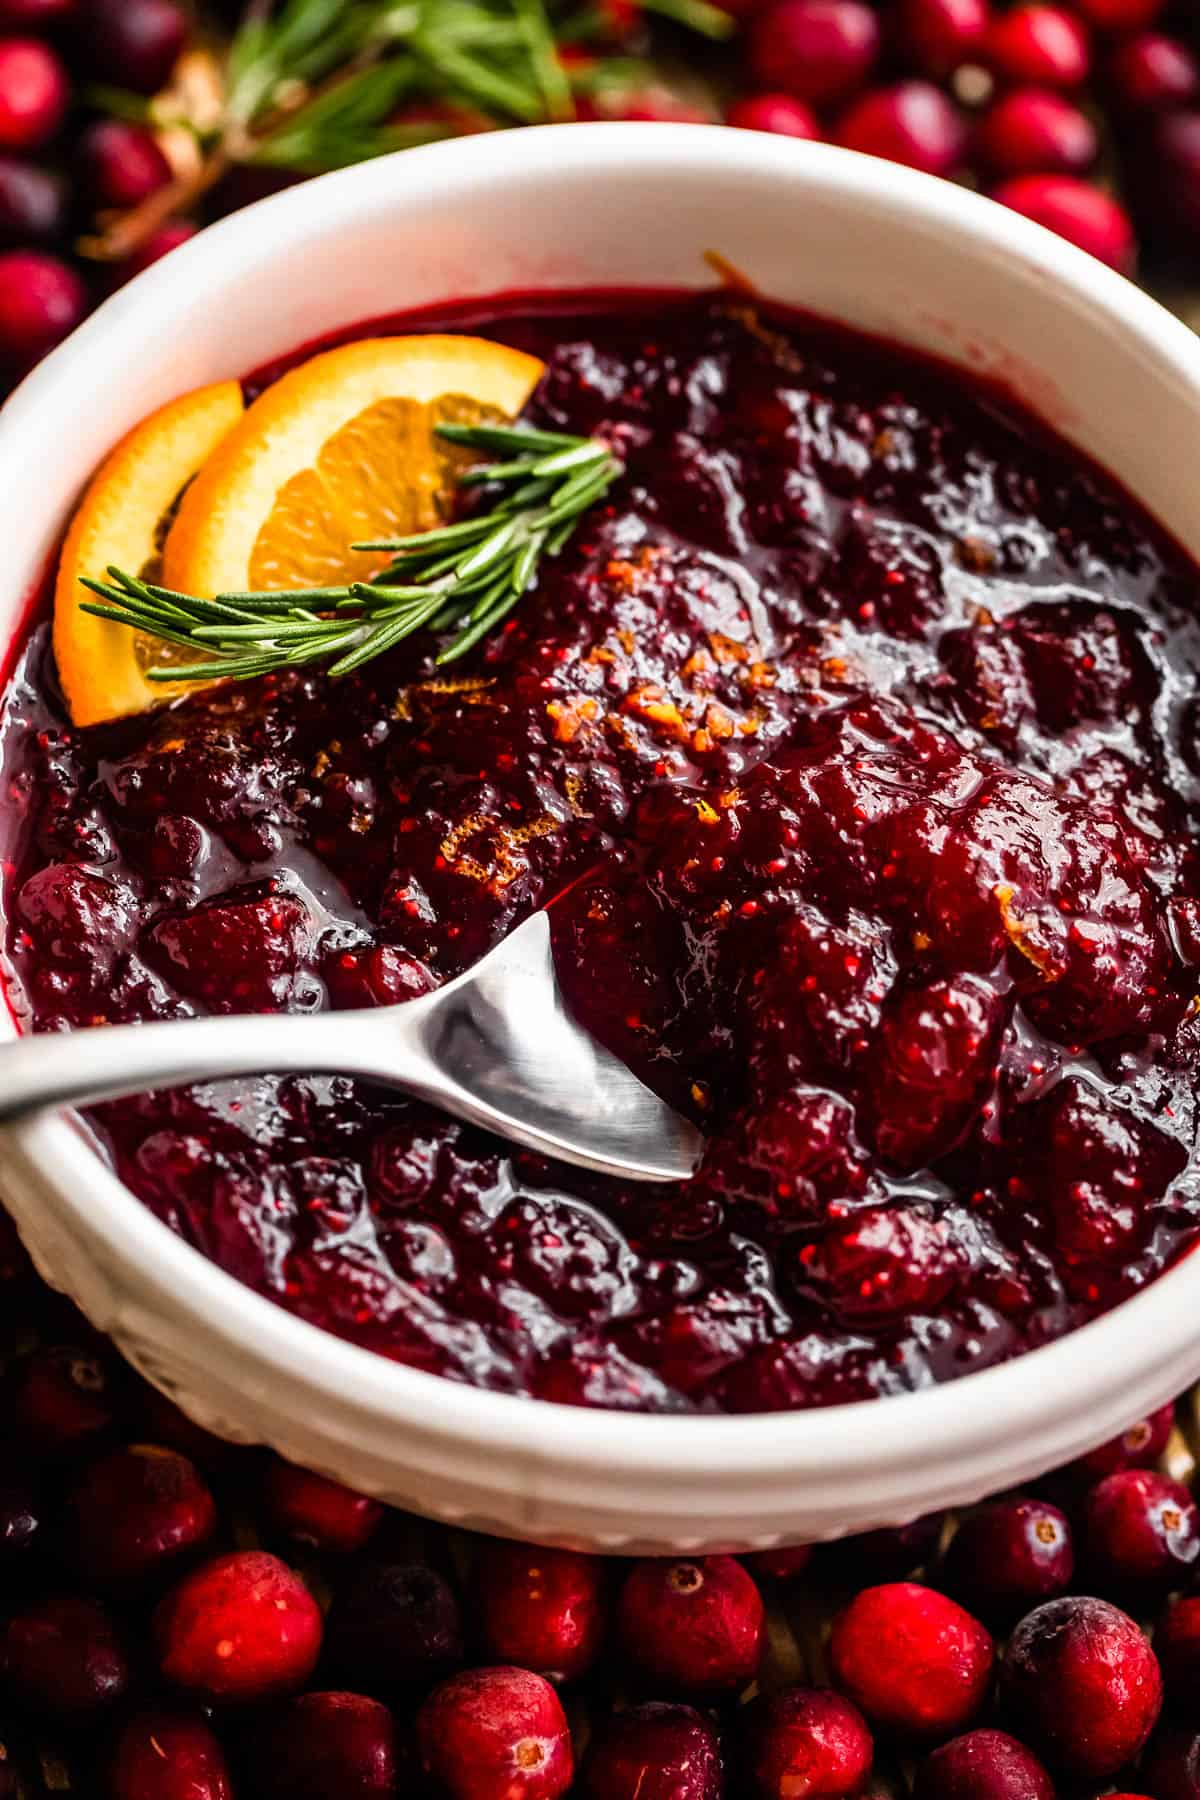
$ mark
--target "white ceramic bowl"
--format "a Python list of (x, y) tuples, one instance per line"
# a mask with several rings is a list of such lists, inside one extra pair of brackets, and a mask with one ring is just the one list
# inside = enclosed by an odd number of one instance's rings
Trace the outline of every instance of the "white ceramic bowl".
[[(1042, 230), (956, 187), (845, 152), (756, 134), (687, 126), (599, 125), (512, 132), (405, 153), (289, 191), (220, 224), (124, 289), (31, 376), (0, 417), (0, 642), (8, 639), (80, 486), (114, 439), (167, 397), (242, 372), (337, 327), (428, 302), (521, 289), (711, 284), (703, 253), (717, 250), (768, 294), (1000, 377), (1045, 418), (1119, 477), (1200, 558), (1200, 341), (1135, 288)], [(406, 1508), (500, 1533), (621, 1550), (754, 1548), (892, 1523), (1029, 1477), (1103, 1439), (1200, 1376), (1200, 1257), (1188, 1258), (1139, 1297), (1057, 1344), (931, 1392), (807, 1413), (733, 1418), (634, 1417), (486, 1394), (396, 1365), (316, 1330), (247, 1290), (170, 1234), (101, 1163), (76, 1124), (48, 1116), (7, 1137), (1, 1164), (5, 1196), (44, 1275), (67, 1290), (142, 1370), (210, 1428), (278, 1450)]]

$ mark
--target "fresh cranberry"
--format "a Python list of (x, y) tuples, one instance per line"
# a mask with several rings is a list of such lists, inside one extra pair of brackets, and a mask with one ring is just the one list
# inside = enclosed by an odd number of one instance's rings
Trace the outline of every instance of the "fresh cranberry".
[(1070, 1521), (1056, 1506), (1035, 1499), (1010, 1499), (991, 1504), (962, 1520), (946, 1554), (944, 1571), (947, 1587), (962, 1603), (992, 1624), (1008, 1626), (1037, 1603), (1062, 1595), (1070, 1585), (1075, 1562)]
[(396, 1793), (397, 1763), (394, 1724), (388, 1707), (373, 1699), (347, 1691), (312, 1692), (286, 1702), (256, 1728), (251, 1759), (255, 1800), (391, 1800)]
[(763, 1645), (764, 1609), (758, 1589), (746, 1570), (731, 1556), (714, 1556), (693, 1561), (646, 1560), (636, 1564), (625, 1579), (618, 1601), (617, 1624), (624, 1656), (639, 1676), (669, 1690), (699, 1697), (735, 1692), (755, 1678)]
[(0, 40), (0, 150), (29, 151), (46, 142), (57, 132), (64, 118), (70, 97), (69, 82), (61, 61), (49, 47), (35, 39), (15, 38)]
[(1055, 1790), (1048, 1773), (1028, 1749), (1006, 1733), (992, 1729), (980, 1729), (947, 1742), (930, 1753), (918, 1768), (912, 1800), (1055, 1800)]
[(582, 1786), (586, 1800), (722, 1800), (724, 1787), (719, 1739), (711, 1723), (694, 1709), (683, 1705), (648, 1702), (612, 1714), (595, 1733), (584, 1765)]
[(875, 13), (859, 0), (779, 0), (752, 20), (749, 44), (749, 62), (756, 82), (766, 90), (777, 89), (807, 103), (822, 105), (844, 100), (866, 82), (880, 51), (880, 30)]
[(174, 1685), (212, 1702), (261, 1700), (297, 1688), (312, 1674), (321, 1647), (322, 1622), (319, 1608), (300, 1578), (276, 1557), (255, 1550), (216, 1557), (185, 1577), (158, 1606), (153, 1623), (164, 1677)]
[(925, 74), (940, 81), (950, 75), (961, 65), (979, 54), (985, 40), (989, 22), (989, 0), (899, 0), (896, 22), (901, 45)]
[(185, 12), (171, 0), (86, 0), (82, 26), (83, 45), (96, 77), (142, 94), (153, 94), (165, 84), (188, 37), (188, 27)]
[(168, 1567), (172, 1562), (202, 1547), (215, 1531), (217, 1516), (213, 1497), (194, 1465), (175, 1451), (147, 1445), (136, 1445), (116, 1450), (90, 1466), (71, 1495), (67, 1510), (66, 1538), (73, 1559), (90, 1581), (106, 1586), (141, 1579)]
[(946, 1516), (939, 1512), (921, 1516), (902, 1527), (885, 1527), (839, 1540), (825, 1548), (824, 1553), (844, 1581), (856, 1587), (894, 1581), (926, 1565), (937, 1551)]
[(112, 1800), (233, 1800), (233, 1786), (222, 1746), (202, 1715), (181, 1709), (157, 1708), (134, 1715), (122, 1728), (113, 1747), (108, 1792)]
[(1089, 76), (1091, 57), (1088, 35), (1076, 16), (1059, 6), (1024, 3), (993, 19), (984, 44), (985, 58), (998, 76), (1011, 83), (1038, 85), (1071, 90), (1082, 86)]
[(1051, 1600), (1029, 1612), (1013, 1632), (1001, 1671), (1001, 1691), (1006, 1710), (1020, 1734), (1043, 1752), (1050, 1764), (1068, 1774), (1100, 1783), (1137, 1755), (1151, 1732), (1162, 1705), (1162, 1682), (1158, 1663), (1143, 1632), (1129, 1616), (1104, 1600), (1082, 1596)]
[(17, 1368), (11, 1405), (13, 1420), (19, 1435), (36, 1456), (51, 1458), (73, 1455), (109, 1429), (114, 1421), (113, 1377), (108, 1360), (101, 1352), (64, 1344), (40, 1348), (31, 1352)]
[(992, 198), (1060, 235), (1122, 273), (1131, 273), (1136, 259), (1136, 243), (1129, 217), (1122, 206), (1099, 188), (1069, 176), (1040, 175), (1015, 178), (992, 191)]
[(557, 1694), (549, 1682), (529, 1671), (501, 1666), (470, 1671), (449, 1678), (428, 1697), (417, 1716), (417, 1737), (422, 1767), (451, 1800), (555, 1800), (569, 1789), (574, 1772), (570, 1733)]
[(808, 1568), (812, 1560), (813, 1550), (812, 1545), (799, 1545), (755, 1552), (744, 1555), (742, 1560), (756, 1577), (781, 1583), (788, 1583), (800, 1577)]
[(1188, 1490), (1181, 1483), (1151, 1470), (1121, 1470), (1103, 1479), (1087, 1496), (1084, 1509), (1084, 1539), (1088, 1565), (1095, 1581), (1108, 1591), (1135, 1599), (1154, 1598), (1182, 1585), (1200, 1555), (1200, 1516)]
[(87, 310), (87, 294), (81, 279), (67, 264), (51, 256), (31, 251), (12, 251), (0, 256), (0, 366), (6, 365), (14, 373), (22, 373), (65, 338), (81, 322)]
[(114, 277), (116, 285), (133, 278), (196, 236), (200, 228), (192, 221), (180, 218), (169, 220), (148, 235), (138, 248), (114, 267)]
[(1020, 88), (1003, 95), (979, 122), (974, 139), (975, 153), (993, 173), (1006, 176), (1045, 173), (1083, 173), (1097, 158), (1100, 141), (1089, 117), (1076, 106), (1049, 89)]
[(1119, 33), (1136, 32), (1152, 26), (1164, 9), (1167, 0), (1073, 0), (1074, 10), (1097, 30)]
[(0, 1661), (7, 1690), (17, 1704), (56, 1721), (74, 1725), (91, 1723), (122, 1698), (130, 1682), (129, 1661), (113, 1620), (102, 1606), (91, 1600), (69, 1596), (41, 1599), (9, 1619), (0, 1642)]
[(1179, 38), (1155, 32), (1144, 32), (1126, 40), (1115, 49), (1108, 65), (1108, 84), (1116, 105), (1132, 112), (1158, 112), (1189, 104), (1200, 95), (1200, 62), (1190, 48)]
[(102, 119), (91, 125), (81, 138), (77, 154), (82, 181), (96, 206), (123, 209), (133, 208), (166, 185), (171, 179), (171, 168), (153, 133), (142, 126), (115, 119)]
[(1124, 1431), (1076, 1460), (1071, 1466), (1071, 1472), (1095, 1481), (1120, 1470), (1135, 1468), (1150, 1468), (1156, 1464), (1165, 1449), (1175, 1422), (1175, 1403), (1169, 1402), (1147, 1417), (1137, 1421)]
[(274, 1525), (287, 1536), (325, 1552), (346, 1553), (366, 1546), (384, 1516), (382, 1504), (322, 1475), (307, 1471), (276, 1457), (270, 1460), (263, 1479), (262, 1492), (267, 1511)]
[(53, 242), (62, 237), (66, 225), (67, 211), (64, 185), (59, 177), (49, 171), (7, 156), (0, 156), (0, 248)]
[(818, 140), (822, 134), (816, 115), (806, 103), (786, 93), (763, 93), (749, 96), (734, 103), (726, 113), (726, 123), (732, 127), (759, 131), (808, 140)]
[(938, 175), (950, 175), (961, 159), (966, 143), (966, 129), (957, 106), (938, 88), (923, 81), (912, 80), (869, 94), (849, 108), (839, 122), (835, 140), (845, 147)]
[(464, 1655), (462, 1618), (457, 1597), (443, 1576), (424, 1563), (368, 1564), (339, 1585), (328, 1617), (327, 1660), (339, 1677), (371, 1691), (389, 1691), (438, 1680), (461, 1665)]
[(834, 1621), (829, 1651), (835, 1682), (849, 1694), (873, 1724), (914, 1741), (945, 1737), (967, 1725), (985, 1703), (994, 1659), (992, 1640), (982, 1625), (949, 1597), (913, 1582), (901, 1582), (868, 1588), (856, 1595)]
[(38, 1546), (42, 1538), (43, 1510), (31, 1482), (14, 1473), (5, 1475), (0, 1481), (0, 1567), (10, 1567), (22, 1561)]
[(858, 1795), (873, 1763), (873, 1738), (858, 1708), (840, 1695), (827, 1690), (797, 1686), (755, 1699), (744, 1716), (745, 1768), (749, 1789), (757, 1800), (791, 1800), (798, 1795), (842, 1797)]
[(586, 1673), (601, 1651), (606, 1622), (604, 1567), (599, 1558), (581, 1553), (498, 1541), (482, 1543), (476, 1569), (476, 1596), (481, 1640), (489, 1659), (528, 1667), (554, 1680), (570, 1681)]
[(1154, 1635), (1154, 1649), (1161, 1667), (1165, 1690), (1169, 1700), (1185, 1715), (1192, 1709), (1200, 1717), (1200, 1591), (1175, 1600), (1162, 1615)]
[(1200, 1800), (1200, 1731), (1191, 1724), (1162, 1730), (1151, 1742), (1142, 1763), (1141, 1775), (1155, 1800)]

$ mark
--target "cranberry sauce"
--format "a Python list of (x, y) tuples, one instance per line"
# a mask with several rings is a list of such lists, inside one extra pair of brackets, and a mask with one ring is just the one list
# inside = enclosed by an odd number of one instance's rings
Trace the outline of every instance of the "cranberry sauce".
[(907, 1390), (993, 1363), (1059, 1335), (1143, 1286), (1200, 1231), (1193, 1139), (1200, 870), (1191, 843), (1200, 791), (1200, 578), (1117, 490), (962, 380), (872, 344), (726, 300), (659, 300), (566, 313), (508, 306), (486, 328), (548, 360), (532, 418), (617, 444), (629, 473), (503, 630), (446, 678), (416, 644), (340, 683), (308, 673), (202, 694), (159, 715), (84, 733), (65, 723), (43, 632), (34, 636), (6, 697), (8, 951), (14, 1003), (41, 1030), (205, 1012), (361, 1006), (402, 1000), (461, 970), (537, 905), (552, 901), (560, 971), (575, 1008), (594, 1030), (711, 1134), (705, 1167), (687, 1187), (625, 1186), (536, 1159), (400, 1098), (325, 1076), (221, 1083), (104, 1106), (94, 1114), (118, 1171), (162, 1220), (244, 1282), (302, 1316), (401, 1361), (495, 1389), (637, 1409), (786, 1409)]

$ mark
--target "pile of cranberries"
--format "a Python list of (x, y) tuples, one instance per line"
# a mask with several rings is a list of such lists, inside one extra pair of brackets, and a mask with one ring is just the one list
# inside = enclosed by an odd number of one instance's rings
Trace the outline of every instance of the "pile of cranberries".
[(0, 1401), (6, 1453), (0, 1480), (0, 1797), (19, 1800), (65, 1792), (99, 1800), (680, 1800), (903, 1800), (1091, 1800), (1119, 1789), (1127, 1800), (1195, 1800), (1200, 1793), (1200, 1518), (1189, 1488), (1195, 1401), (1159, 1412), (1072, 1466), (955, 1519), (941, 1516), (816, 1549), (629, 1562), (470, 1537), (385, 1508), (328, 1478), (212, 1438), (131, 1373), (64, 1300), (42, 1289), (0, 1213)]

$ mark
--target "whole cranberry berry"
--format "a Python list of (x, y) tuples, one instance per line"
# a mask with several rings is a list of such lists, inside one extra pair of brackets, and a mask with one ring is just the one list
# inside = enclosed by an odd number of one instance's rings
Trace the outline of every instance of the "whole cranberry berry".
[(722, 1800), (724, 1786), (719, 1738), (710, 1721), (688, 1706), (649, 1702), (612, 1714), (594, 1735), (583, 1770), (583, 1792), (587, 1800)]
[(142, 126), (115, 119), (103, 119), (96, 122), (85, 131), (78, 146), (77, 159), (83, 183), (95, 206), (129, 210), (168, 184), (172, 175), (171, 168), (153, 133)]
[(22, 245), (51, 243), (63, 236), (66, 227), (67, 211), (64, 186), (60, 178), (49, 171), (7, 156), (0, 156), (0, 248)]
[(290, 1700), (256, 1727), (251, 1759), (255, 1800), (388, 1800), (396, 1795), (397, 1767), (395, 1732), (391, 1712), (378, 1701), (358, 1694), (334, 1691), (309, 1693)]
[(796, 1686), (754, 1700), (744, 1717), (745, 1747), (744, 1767), (750, 1792), (759, 1800), (791, 1800), (798, 1795), (845, 1797), (859, 1795), (875, 1756), (872, 1736), (860, 1712), (850, 1701), (832, 1691)]
[(1162, 1615), (1154, 1635), (1154, 1648), (1161, 1668), (1166, 1695), (1184, 1714), (1191, 1710), (1200, 1718), (1200, 1593), (1194, 1593), (1175, 1601)]
[(1151, 113), (1188, 105), (1200, 94), (1200, 62), (1190, 48), (1178, 38), (1155, 32), (1145, 32), (1130, 38), (1116, 48), (1108, 64), (1108, 85), (1116, 106), (1130, 112)]
[(742, 1560), (756, 1578), (783, 1583), (794, 1581), (807, 1570), (812, 1560), (813, 1550), (812, 1545), (799, 1545), (749, 1553), (743, 1556)]
[(1193, 1724), (1164, 1730), (1154, 1738), (1148, 1748), (1142, 1765), (1141, 1776), (1155, 1800), (1200, 1800), (1200, 1732)]
[(748, 51), (750, 67), (756, 82), (764, 89), (777, 89), (807, 103), (823, 105), (842, 101), (863, 85), (877, 60), (880, 48), (880, 27), (875, 12), (860, 0), (778, 0), (752, 19)]
[(463, 1625), (458, 1600), (444, 1576), (422, 1562), (369, 1563), (337, 1587), (329, 1615), (326, 1645), (329, 1665), (343, 1679), (369, 1691), (388, 1694), (419, 1684), (427, 1686), (460, 1667), (464, 1659)]
[(1158, 1663), (1145, 1636), (1132, 1618), (1108, 1602), (1085, 1595), (1052, 1600), (1031, 1611), (1015, 1629), (1000, 1673), (1004, 1706), (1024, 1739), (1031, 1740), (1053, 1766), (1070, 1775), (1101, 1783), (1134, 1757), (1148, 1738), (1162, 1706), (1162, 1682)]
[(896, 22), (900, 44), (925, 74), (936, 80), (943, 80), (981, 51), (989, 24), (989, 0), (899, 0)]
[(1098, 30), (1121, 33), (1139, 31), (1153, 24), (1165, 8), (1166, 0), (1073, 0), (1075, 10), (1090, 24)]
[(1075, 1561), (1071, 1529), (1067, 1516), (1051, 1504), (1034, 1498), (997, 1501), (966, 1517), (960, 1524), (945, 1556), (944, 1573), (947, 1588), (967, 1607), (993, 1625), (1008, 1626), (1036, 1604), (1064, 1593), (1071, 1584)]
[(482, 1545), (476, 1569), (477, 1614), (483, 1647), (491, 1660), (525, 1666), (554, 1680), (568, 1681), (583, 1675), (595, 1662), (601, 1650), (606, 1625), (605, 1576), (601, 1559), (581, 1553), (498, 1541)]
[(153, 94), (166, 83), (188, 37), (187, 15), (171, 0), (83, 0), (84, 10), (81, 24), (82, 46), (94, 77), (142, 94)]
[(842, 146), (936, 175), (949, 175), (961, 160), (968, 137), (960, 110), (938, 87), (915, 79), (870, 94), (851, 106), (841, 119), (835, 137)]
[(213, 1558), (184, 1578), (160, 1603), (153, 1621), (162, 1672), (168, 1681), (209, 1701), (261, 1701), (304, 1684), (315, 1668), (322, 1640), (322, 1618), (317, 1604), (299, 1577), (275, 1556), (250, 1550)]
[(705, 1698), (735, 1692), (748, 1684), (757, 1672), (763, 1644), (764, 1608), (758, 1589), (747, 1571), (731, 1556), (714, 1556), (692, 1561), (645, 1560), (635, 1564), (624, 1581), (618, 1601), (617, 1623), (622, 1649), (630, 1666), (639, 1676), (669, 1690)]
[(993, 19), (984, 44), (984, 58), (998, 77), (1010, 83), (1038, 85), (1069, 90), (1083, 86), (1090, 72), (1091, 56), (1087, 32), (1074, 14), (1059, 6), (1034, 3), (1021, 4)]
[(107, 1611), (95, 1601), (73, 1596), (54, 1596), (35, 1602), (9, 1619), (0, 1642), (0, 1666), (9, 1695), (21, 1706), (38, 1715), (73, 1726), (91, 1723), (123, 1697), (129, 1684), (130, 1672), (127, 1652)]
[(265, 1507), (275, 1527), (289, 1537), (324, 1552), (347, 1553), (365, 1547), (378, 1527), (385, 1513), (382, 1504), (325, 1476), (305, 1470), (273, 1456), (265, 1473), (262, 1490)]
[(521, 1669), (501, 1666), (464, 1672), (446, 1681), (427, 1698), (417, 1717), (417, 1740), (422, 1767), (450, 1800), (555, 1800), (569, 1789), (573, 1776), (573, 1752), (566, 1720), (555, 1689), (539, 1675)]
[(47, 45), (35, 39), (14, 37), (0, 40), (0, 149), (23, 151), (35, 149), (53, 137), (62, 123), (70, 98), (69, 82), (61, 61)]
[(212, 1494), (192, 1463), (176, 1452), (150, 1445), (135, 1445), (116, 1450), (89, 1466), (69, 1499), (66, 1518), (66, 1542), (73, 1559), (89, 1580), (103, 1586), (140, 1581), (202, 1546), (212, 1537), (218, 1519)]
[(917, 1771), (912, 1800), (1055, 1800), (1055, 1788), (1046, 1770), (1028, 1749), (1005, 1732), (981, 1728), (950, 1741), (929, 1753)]
[(726, 113), (726, 123), (732, 127), (759, 131), (807, 140), (818, 140), (822, 135), (816, 115), (806, 103), (786, 93), (763, 93), (746, 97), (734, 103)]
[(1088, 1563), (1094, 1580), (1116, 1594), (1138, 1600), (1159, 1597), (1182, 1584), (1200, 1556), (1200, 1516), (1186, 1486), (1152, 1470), (1124, 1470), (1107, 1477), (1087, 1494), (1084, 1509), (1084, 1539)]
[(1071, 1471), (1093, 1481), (1123, 1469), (1153, 1467), (1165, 1448), (1174, 1424), (1175, 1414), (1174, 1402), (1169, 1402), (1150, 1415), (1137, 1421), (1124, 1431), (1076, 1460), (1070, 1467)]
[(949, 1597), (910, 1581), (867, 1588), (855, 1596), (834, 1621), (829, 1650), (835, 1684), (847, 1692), (873, 1724), (916, 1741), (947, 1737), (968, 1724), (984, 1704), (989, 1688), (994, 1656), (992, 1640), (982, 1625)]
[[(35, 251), (12, 251), (0, 256), (0, 365), (16, 376), (24, 373), (73, 331), (84, 317), (88, 307), (86, 288), (72, 268), (57, 258)], [(38, 1435), (51, 1436), (56, 1426), (47, 1419)]]
[(975, 130), (974, 149), (981, 162), (994, 173), (1011, 176), (1042, 173), (1083, 173), (1095, 162), (1099, 147), (1098, 135), (1088, 116), (1073, 104), (1051, 90), (1023, 88), (1006, 93), (986, 113)]
[(201, 1714), (181, 1709), (156, 1708), (136, 1715), (121, 1729), (113, 1748), (108, 1790), (111, 1800), (232, 1800), (233, 1789), (226, 1758), (217, 1738)]
[[(80, 1346), (62, 1344), (42, 1347), (23, 1360), (15, 1374), (10, 1410), (16, 1432), (35, 1456), (49, 1459), (73, 1455), (111, 1428), (114, 1418), (113, 1375), (106, 1355)], [(0, 358), (3, 354), (4, 269), (10, 258), (0, 258)]]
[(1100, 189), (1074, 177), (1043, 175), (1016, 178), (993, 190), (991, 198), (1060, 235), (1123, 274), (1131, 274), (1136, 260), (1136, 242), (1130, 220), (1123, 207)]

